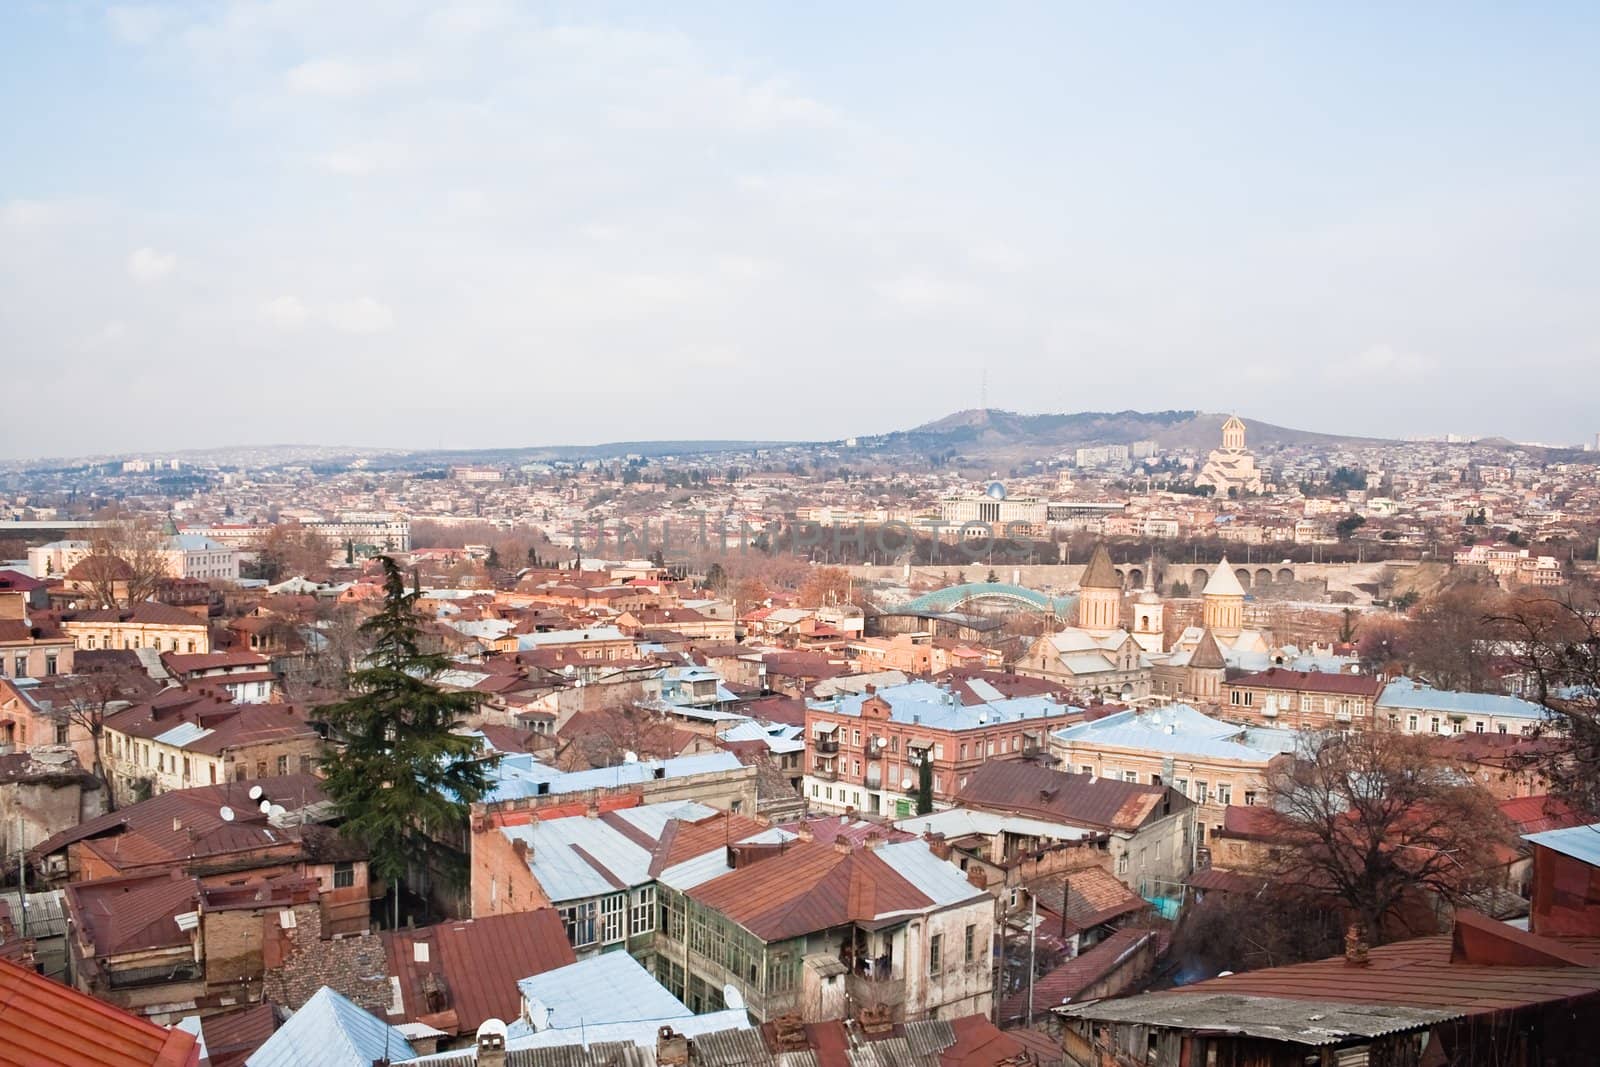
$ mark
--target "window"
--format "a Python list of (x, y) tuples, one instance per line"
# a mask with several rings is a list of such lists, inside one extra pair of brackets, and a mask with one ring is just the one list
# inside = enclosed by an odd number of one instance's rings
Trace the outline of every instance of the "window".
[(969, 964), (974, 962), (976, 942), (976, 924), (969, 924), (965, 926), (964, 941), (964, 961)]
[(638, 936), (652, 931), (655, 927), (655, 907), (656, 893), (654, 885), (645, 885), (635, 891), (629, 914), (629, 936)]
[(234, 765), (235, 775), (235, 780), (243, 782), (246, 778), (246, 766), (243, 762), (239, 762)]
[(1417, 731), (1419, 723), (1419, 718), (1416, 714), (1407, 715), (1407, 731), (1413, 733)]
[(28, 658), (25, 653), (14, 656), (13, 667), (13, 678), (24, 678), (28, 677)]
[(943, 745), (942, 743), (935, 743), (933, 747), (933, 758), (936, 760), (943, 760), (945, 755)]
[(1195, 780), (1196, 791), (1193, 799), (1197, 802), (1202, 803), (1206, 802), (1208, 798), (1208, 783), (1203, 780)]
[(1117, 857), (1117, 874), (1126, 874), (1128, 869), (1128, 857), (1125, 852)]
[(338, 862), (334, 864), (333, 885), (335, 889), (350, 888), (355, 885), (354, 862)]
[(930, 936), (929, 951), (929, 975), (939, 975), (942, 970), (942, 934), (934, 934)]
[(1094, 769), (1092, 765), (1082, 764), (1084, 765), (1079, 765), (1078, 772), (1084, 775), (1094, 775)]
[(1246, 790), (1244, 793), (1244, 804), (1247, 806), (1254, 806), (1256, 803), (1257, 793), (1253, 790)]
[(861, 732), (858, 728), (852, 731), (852, 745), (858, 748), (861, 744), (862, 738)]
[(70, 728), (69, 723), (64, 721), (55, 723), (55, 744), (60, 745), (64, 745), (69, 743), (69, 732)]
[(281, 755), (277, 757), (277, 775), (282, 776), (288, 774), (288, 759), (287, 755)]
[(959, 759), (965, 761), (968, 757), (968, 744), (962, 743), (959, 749)]
[(570, 944), (576, 947), (585, 947), (596, 943), (596, 923), (597, 907), (595, 901), (588, 901), (578, 904), (557, 909), (562, 921)]
[(1507, 725), (1502, 723), (1497, 725), (1497, 732), (1503, 735), (1508, 733)]
[(610, 944), (623, 940), (623, 920), (626, 894), (616, 894), (603, 898), (600, 902), (600, 939), (603, 944)]
[(164, 753), (158, 750), (157, 757), (157, 768), (158, 772), (165, 772), (165, 760)]
[(1430, 717), (1430, 732), (1437, 734), (1439, 733), (1440, 721), (1438, 717)]
[(210, 780), (210, 784), (216, 785), (218, 781), (218, 769), (216, 763), (213, 762), (209, 764)]
[(1156, 786), (1161, 786), (1163, 782), (1160, 774), (1152, 773), (1150, 775), (1150, 784)]
[(1232, 794), (1231, 785), (1219, 783), (1217, 787), (1217, 802), (1222, 805), (1226, 806), (1232, 804)]
[(1130, 783), (1137, 783), (1138, 779), (1138, 772), (1133, 770), (1123, 771), (1123, 781)]
[(1173, 780), (1173, 788), (1183, 796), (1189, 797), (1189, 783), (1188, 779), (1178, 778)]
[(186, 756), (182, 760), (182, 776), (184, 780), (188, 780), (191, 775), (191, 769), (190, 758)]
[(56, 653), (51, 652), (46, 654), (45, 659), (45, 672), (47, 676), (55, 676), (58, 672), (58, 658)]
[(1485, 733), (1485, 723), (1481, 720), (1476, 720), (1474, 724), (1474, 733), (1481, 734)]
[(96, 648), (97, 639), (95, 635), (88, 635), (86, 638), (86, 647), (91, 650)]

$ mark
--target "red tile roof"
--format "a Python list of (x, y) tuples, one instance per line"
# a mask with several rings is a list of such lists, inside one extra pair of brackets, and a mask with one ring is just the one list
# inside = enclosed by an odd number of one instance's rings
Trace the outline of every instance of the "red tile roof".
[(1084, 931), (1148, 907), (1146, 901), (1103, 868), (1095, 866), (1081, 868), (1050, 877), (1029, 880), (1026, 887), (1038, 899), (1041, 910), (1048, 910), (1053, 916), (1058, 930), (1064, 888), (1067, 895), (1066, 921), (1070, 930)]
[[(444, 923), (413, 930), (388, 930), (382, 933), (389, 975), (399, 978), (405, 1021), (422, 1021), (453, 1034), (472, 1034), (485, 1019), (511, 1020), (520, 1012), (519, 980), (574, 963), (576, 958), (557, 912), (545, 909)], [(430, 1012), (427, 985), (442, 985), (443, 1006), (439, 1012)], [(418, 946), (423, 944), (426, 960), (418, 960)]]
[(183, 609), (151, 601), (143, 601), (130, 608), (99, 609), (79, 612), (63, 621), (70, 623), (131, 623), (135, 624), (208, 627), (207, 620)]
[(167, 1030), (6, 961), (0, 961), (0, 1061), (22, 1065), (49, 1065), (53, 1067), (198, 1067), (199, 1047), (194, 1036), (179, 1030)]
[(1501, 813), (1519, 835), (1571, 827), (1585, 824), (1592, 821), (1566, 802), (1547, 795), (1535, 795), (1504, 800), (1497, 805)]

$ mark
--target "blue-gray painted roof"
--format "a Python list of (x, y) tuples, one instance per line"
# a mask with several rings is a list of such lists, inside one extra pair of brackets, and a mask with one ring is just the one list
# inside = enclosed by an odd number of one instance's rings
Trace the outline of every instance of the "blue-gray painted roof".
[(1524, 839), (1595, 867), (1600, 867), (1600, 822), (1581, 826), (1546, 831), (1534, 834), (1524, 835)]
[(1406, 678), (1397, 678), (1385, 687), (1377, 702), (1377, 708), (1385, 709), (1510, 717), (1533, 721), (1545, 718), (1550, 714), (1540, 705), (1517, 697), (1499, 694), (1463, 692), (1435, 689)]
[[(1044, 696), (1027, 696), (971, 705), (962, 705), (960, 695), (926, 681), (919, 680), (879, 690), (875, 695), (890, 704), (890, 721), (906, 724), (915, 722), (939, 730), (973, 730), (1004, 723), (1062, 717), (1077, 712), (1076, 708), (1059, 704)], [(871, 696), (867, 694), (851, 694), (812, 704), (816, 709), (859, 717), (863, 703)]]
[(297, 1011), (258, 1049), (246, 1061), (247, 1067), (368, 1067), (385, 1056), (392, 1061), (415, 1058), (416, 1053), (401, 1033), (325, 985)]
[(1154, 710), (1121, 712), (1090, 722), (1083, 722), (1052, 733), (1058, 742), (1133, 749), (1170, 754), (1263, 763), (1282, 753), (1296, 750), (1295, 731), (1244, 727), (1207, 716), (1187, 705), (1180, 704)]

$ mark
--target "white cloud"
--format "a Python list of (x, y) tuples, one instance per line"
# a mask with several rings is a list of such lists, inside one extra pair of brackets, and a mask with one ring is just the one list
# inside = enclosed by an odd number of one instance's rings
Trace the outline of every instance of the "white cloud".
[(401, 146), (384, 143), (368, 143), (348, 146), (318, 155), (315, 159), (316, 166), (329, 173), (350, 177), (362, 177), (382, 171), (394, 170), (404, 166), (410, 157), (409, 151)]
[(914, 312), (932, 312), (942, 308), (967, 307), (976, 302), (977, 294), (971, 286), (919, 272), (905, 275), (879, 283), (875, 288), (879, 295), (897, 307)]
[(327, 310), (328, 321), (335, 329), (345, 333), (363, 335), (385, 332), (393, 327), (394, 319), (392, 310), (385, 304), (371, 297), (361, 297), (355, 299), (330, 305)]
[(410, 65), (391, 61), (379, 62), (362, 62), (338, 59), (320, 59), (301, 63), (284, 74), (285, 85), (294, 93), (330, 97), (351, 97), (363, 95), (414, 79), (417, 75), (416, 69)]
[(1378, 380), (1390, 383), (1420, 381), (1436, 368), (1438, 362), (1430, 357), (1401, 349), (1386, 343), (1370, 345), (1345, 362), (1333, 362), (1325, 367), (1325, 374), (1330, 378), (1356, 382)]
[(120, 5), (107, 8), (106, 18), (113, 32), (123, 41), (137, 45), (147, 44), (156, 38), (171, 19), (172, 12), (165, 8), (151, 5)]
[(176, 266), (177, 258), (174, 253), (160, 253), (149, 247), (143, 247), (134, 251), (128, 258), (127, 269), (129, 276), (135, 281), (141, 284), (153, 284), (159, 282), (168, 276)]
[(0, 224), (8, 228), (23, 229), (46, 225), (60, 218), (60, 209), (52, 203), (39, 200), (13, 199), (0, 206)]
[(309, 310), (297, 297), (286, 295), (266, 301), (260, 306), (260, 313), (265, 320), (274, 325), (284, 329), (298, 328), (306, 322), (309, 316)]
[(103, 349), (114, 345), (122, 339), (128, 332), (126, 324), (120, 321), (111, 321), (104, 324), (101, 328), (84, 340), (83, 346), (88, 349)]

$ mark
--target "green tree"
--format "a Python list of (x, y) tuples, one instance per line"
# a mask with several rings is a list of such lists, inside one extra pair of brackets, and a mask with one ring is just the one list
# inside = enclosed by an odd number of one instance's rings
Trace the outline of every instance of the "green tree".
[[(410, 861), (432, 850), (430, 835), (452, 827), (465, 827), (470, 805), (487, 789), (490, 760), (479, 759), (474, 741), (451, 732), (478, 705), (479, 693), (444, 691), (431, 680), (449, 665), (445, 655), (423, 651), (420, 644), (420, 617), (414, 606), (418, 592), (407, 592), (402, 572), (389, 556), (380, 556), (385, 582), (384, 607), (360, 626), (374, 647), (363, 665), (349, 674), (350, 699), (318, 708), (317, 717), (326, 722), (333, 742), (323, 756), (324, 788), (343, 819), (342, 833), (366, 845), (371, 872), (394, 885), (397, 923), (399, 885)], [(459, 869), (447, 872), (459, 879), (466, 871)]]
[(501, 560), (496, 546), (491, 546), (485, 562), (488, 570), (497, 570), (501, 569)]
[(1365, 525), (1366, 521), (1364, 516), (1352, 513), (1339, 521), (1335, 526), (1336, 534), (1341, 541), (1347, 541), (1354, 535), (1355, 531)]
[(916, 814), (921, 815), (932, 814), (934, 806), (933, 773), (932, 760), (929, 753), (924, 753), (918, 764), (918, 781), (916, 807)]

